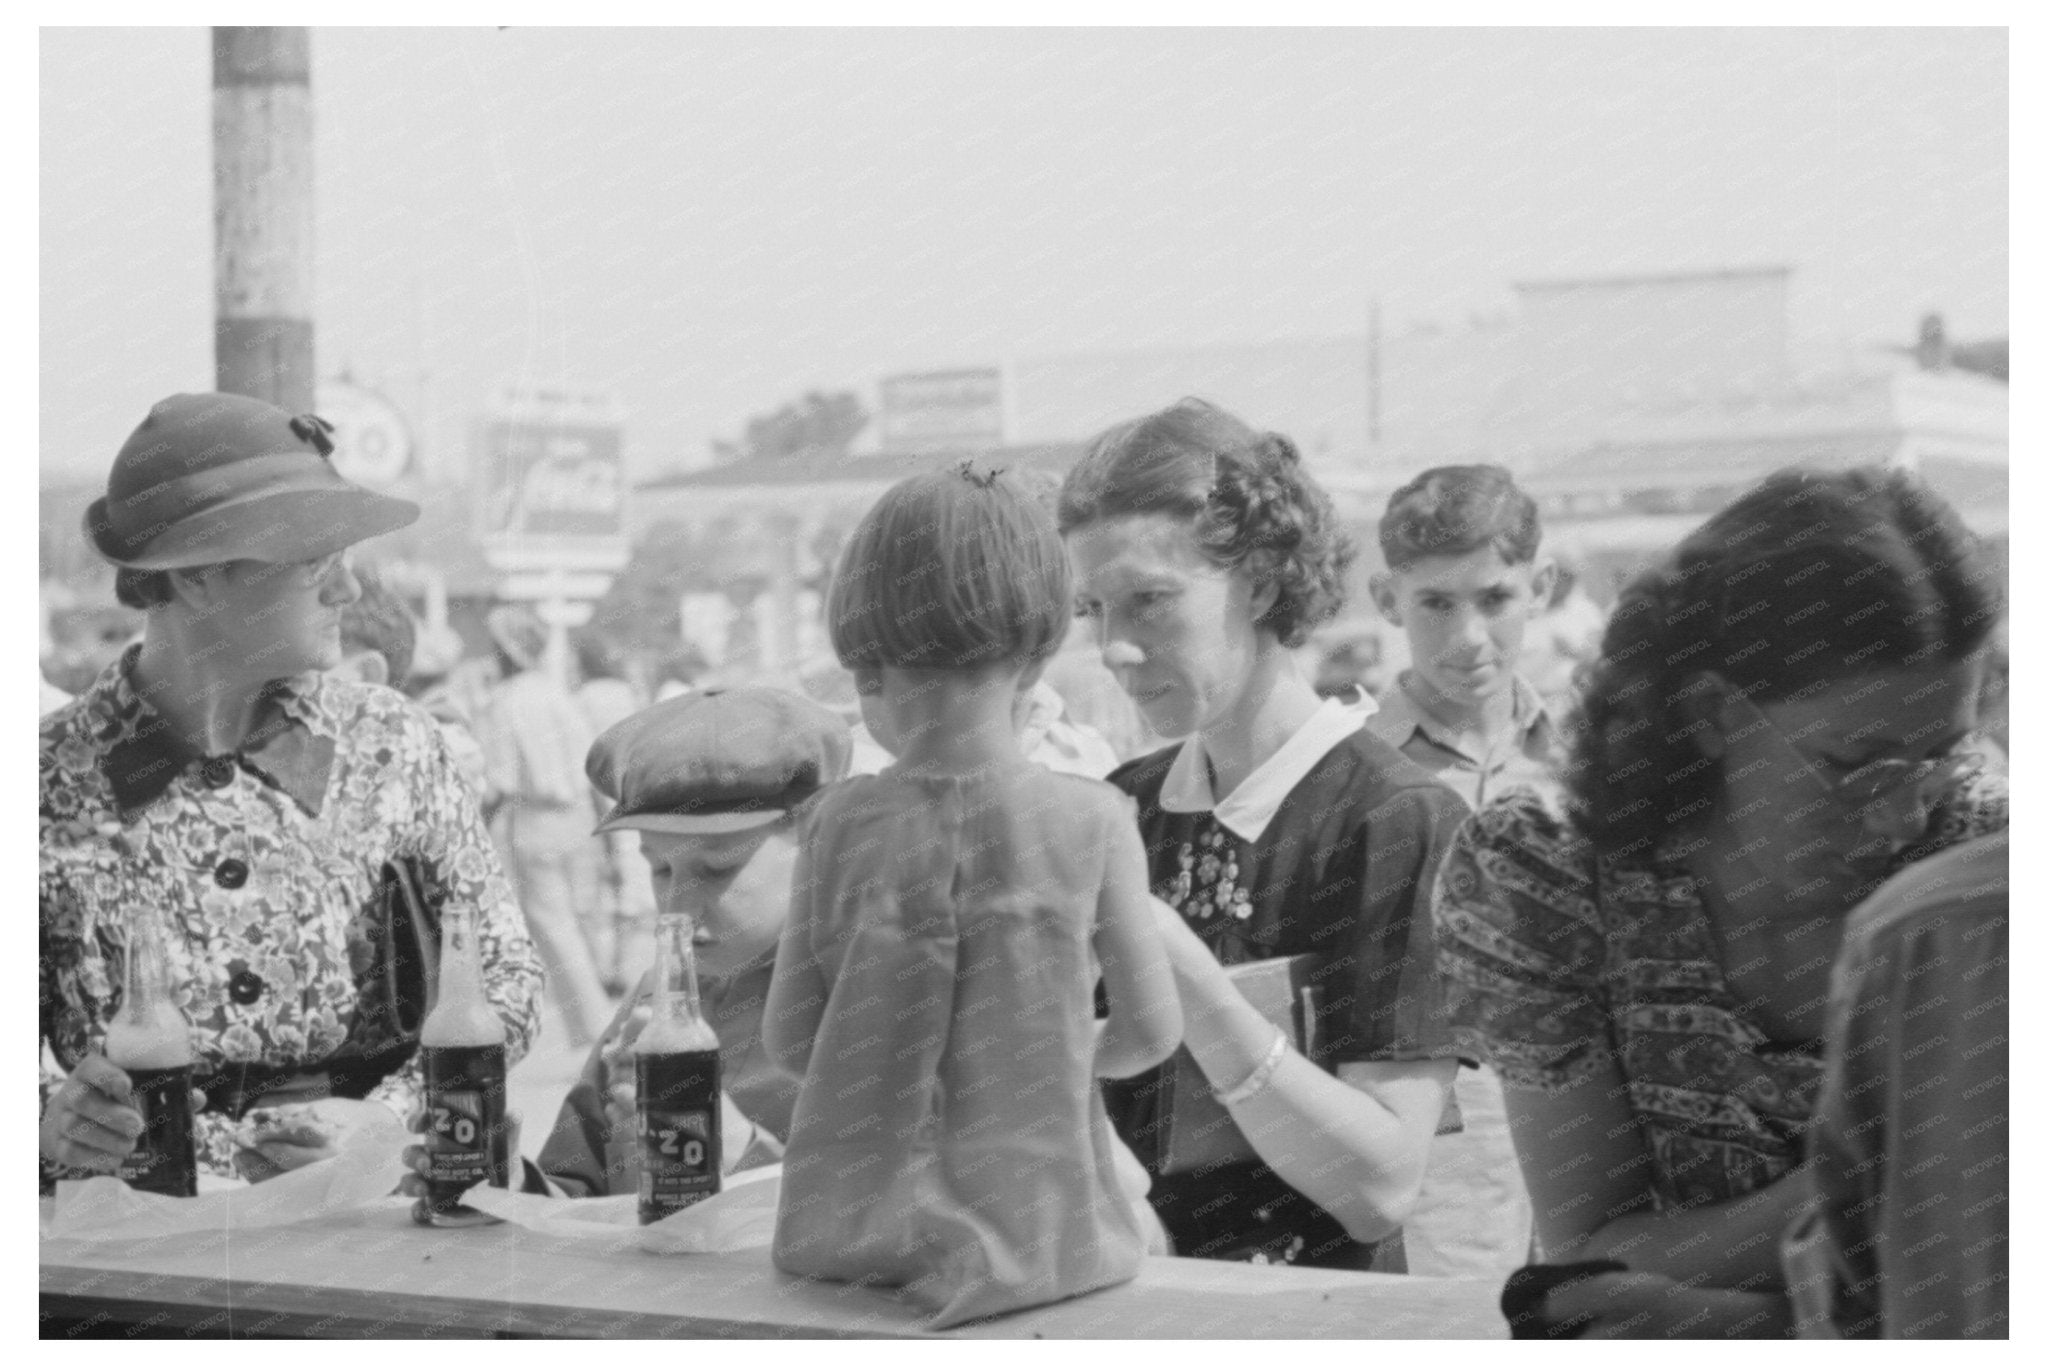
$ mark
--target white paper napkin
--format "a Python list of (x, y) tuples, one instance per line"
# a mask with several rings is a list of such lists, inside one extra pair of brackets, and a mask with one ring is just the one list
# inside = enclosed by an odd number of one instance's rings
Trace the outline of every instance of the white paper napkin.
[(137, 1191), (111, 1175), (57, 1183), (54, 1217), (42, 1230), (44, 1236), (103, 1241), (154, 1238), (185, 1233), (231, 1231), (289, 1224), (379, 1202), (393, 1193), (399, 1183), (401, 1150), (410, 1139), (403, 1126), (383, 1106), (375, 1106), (368, 1120), (346, 1135), (335, 1156), (257, 1184), (220, 1184), (201, 1178), (201, 1194), (187, 1199)]
[(645, 1228), (637, 1223), (637, 1197), (630, 1195), (568, 1200), (481, 1187), (464, 1194), (464, 1204), (546, 1238), (583, 1251), (623, 1251), (635, 1249), (666, 1254), (727, 1252), (767, 1246), (772, 1242), (781, 1168), (777, 1165), (753, 1169), (724, 1178), (724, 1190)]

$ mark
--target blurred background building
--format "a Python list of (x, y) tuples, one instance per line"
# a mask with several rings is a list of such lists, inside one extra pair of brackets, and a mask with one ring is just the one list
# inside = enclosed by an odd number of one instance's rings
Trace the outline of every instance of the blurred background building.
[[(787, 676), (827, 653), (821, 598), (843, 538), (874, 498), (896, 479), (966, 457), (1062, 476), (1094, 432), (1193, 394), (1294, 439), (1363, 547), (1351, 608), (1324, 636), (1334, 649), (1396, 665), (1361, 589), (1376, 562), (1375, 521), (1391, 490), (1431, 464), (1484, 461), (1507, 465), (1540, 501), (1551, 547), (1569, 556), (1595, 602), (1609, 602), (1621, 578), (1768, 471), (1789, 464), (1893, 463), (1920, 470), (1996, 546), (2005, 539), (2009, 461), (2005, 340), (1953, 345), (1936, 315), (1894, 347), (1795, 356), (1787, 344), (1789, 267), (1763, 266), (1698, 272), (1519, 282), (1511, 313), (1383, 335), (1371, 317), (1356, 335), (1229, 346), (1020, 357), (880, 378), (871, 389), (805, 394), (714, 449), (710, 466), (627, 486), (629, 419), (600, 393), (510, 392), (475, 417), (467, 451), (421, 453), (404, 410), (381, 390), (345, 377), (321, 386), (320, 403), (341, 428), (340, 462), (352, 478), (423, 503), (422, 521), (375, 546), (388, 578), (430, 623), (447, 623), (483, 652), (482, 616), (496, 601), (534, 600), (569, 628), (614, 638), (648, 686), (707, 673)], [(131, 628), (77, 530), (91, 484), (43, 484), (42, 567), (55, 683), (68, 687)]]

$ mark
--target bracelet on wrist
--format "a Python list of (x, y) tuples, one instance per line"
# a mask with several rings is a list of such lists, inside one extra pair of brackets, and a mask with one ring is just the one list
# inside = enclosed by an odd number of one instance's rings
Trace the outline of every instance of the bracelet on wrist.
[(1217, 1092), (1217, 1100), (1226, 1107), (1231, 1107), (1250, 1099), (1267, 1088), (1289, 1050), (1289, 1041), (1285, 1031), (1276, 1028), (1272, 1042), (1265, 1055), (1244, 1080), (1228, 1090)]

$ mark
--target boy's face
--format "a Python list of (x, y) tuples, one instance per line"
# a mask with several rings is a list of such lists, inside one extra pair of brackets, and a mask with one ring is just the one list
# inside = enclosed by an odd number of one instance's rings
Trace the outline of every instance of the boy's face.
[(1509, 565), (1494, 546), (1460, 555), (1430, 557), (1373, 578), (1373, 598), (1383, 616), (1407, 634), (1415, 670), (1426, 685), (1451, 702), (1475, 705), (1510, 691), (1527, 624), (1549, 598), (1554, 569), (1547, 561)]
[(720, 834), (683, 834), (639, 831), (641, 851), (647, 862), (658, 910), (685, 912), (697, 919), (696, 956), (700, 976), (727, 978), (773, 949), (787, 915), (796, 849), (783, 822), (750, 830)]

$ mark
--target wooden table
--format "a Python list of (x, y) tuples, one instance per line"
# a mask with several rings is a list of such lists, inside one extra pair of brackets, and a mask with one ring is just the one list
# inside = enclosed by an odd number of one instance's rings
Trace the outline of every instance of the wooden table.
[(1493, 1283), (1153, 1258), (1133, 1283), (941, 1334), (928, 1334), (913, 1311), (885, 1292), (807, 1281), (774, 1271), (765, 1248), (718, 1255), (599, 1254), (568, 1249), (511, 1225), (457, 1230), (424, 1230), (410, 1222), (408, 1201), (397, 1199), (340, 1217), (236, 1234), (188, 1234), (156, 1241), (93, 1242), (44, 1238), (40, 1251), (40, 1301), (45, 1315), (160, 1328), (327, 1337), (470, 1337), (500, 1335), (612, 1338), (1505, 1338)]

